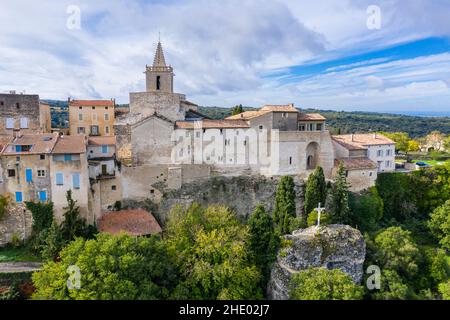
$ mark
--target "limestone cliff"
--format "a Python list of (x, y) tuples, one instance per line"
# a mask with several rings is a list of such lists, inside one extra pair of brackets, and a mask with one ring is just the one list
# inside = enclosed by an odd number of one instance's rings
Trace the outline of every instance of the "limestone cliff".
[(318, 228), (314, 227), (296, 230), (290, 235), (285, 236), (284, 247), (280, 249), (275, 263), (272, 269), (270, 280), (268, 286), (268, 295), (269, 299), (278, 300), (285, 300), (289, 299), (289, 285), (291, 274), (313, 267), (325, 267), (329, 269), (334, 269), (338, 268), (350, 275), (356, 283), (360, 283), (363, 276), (363, 264), (365, 256), (365, 242), (360, 232), (352, 227), (344, 225), (331, 225)]

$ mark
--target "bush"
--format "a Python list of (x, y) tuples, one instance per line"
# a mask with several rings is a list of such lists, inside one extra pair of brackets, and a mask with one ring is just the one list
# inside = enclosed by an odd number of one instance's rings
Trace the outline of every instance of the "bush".
[[(314, 211), (311, 211), (309, 215), (308, 214), (307, 223), (308, 227), (315, 226), (317, 225), (318, 217), (318, 213), (316, 209), (312, 210)], [(321, 211), (320, 225), (327, 225), (331, 223), (331, 219), (329, 215), (324, 211), (322, 213)]]
[(7, 212), (7, 208), (9, 201), (8, 197), (3, 195), (0, 195), (0, 220), (2, 220), (6, 214)]

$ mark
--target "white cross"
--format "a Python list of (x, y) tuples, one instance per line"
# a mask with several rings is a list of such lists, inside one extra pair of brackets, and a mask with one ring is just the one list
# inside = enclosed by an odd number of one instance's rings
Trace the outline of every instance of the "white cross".
[(317, 227), (320, 227), (320, 224), (321, 212), (325, 210), (325, 208), (321, 207), (321, 203), (318, 204), (318, 208), (316, 208), (316, 209), (318, 213), (318, 216)]

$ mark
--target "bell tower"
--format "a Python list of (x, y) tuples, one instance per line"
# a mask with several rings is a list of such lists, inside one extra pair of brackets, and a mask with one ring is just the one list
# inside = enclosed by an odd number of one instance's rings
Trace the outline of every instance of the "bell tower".
[(152, 66), (146, 66), (146, 92), (152, 92), (173, 93), (173, 68), (169, 65), (168, 67), (166, 64), (163, 52), (162, 46), (159, 40), (157, 46)]

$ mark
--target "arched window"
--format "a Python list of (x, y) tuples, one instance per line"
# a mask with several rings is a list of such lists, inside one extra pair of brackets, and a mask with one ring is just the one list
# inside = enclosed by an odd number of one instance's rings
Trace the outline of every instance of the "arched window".
[(156, 79), (156, 90), (160, 90), (160, 76), (158, 75)]

